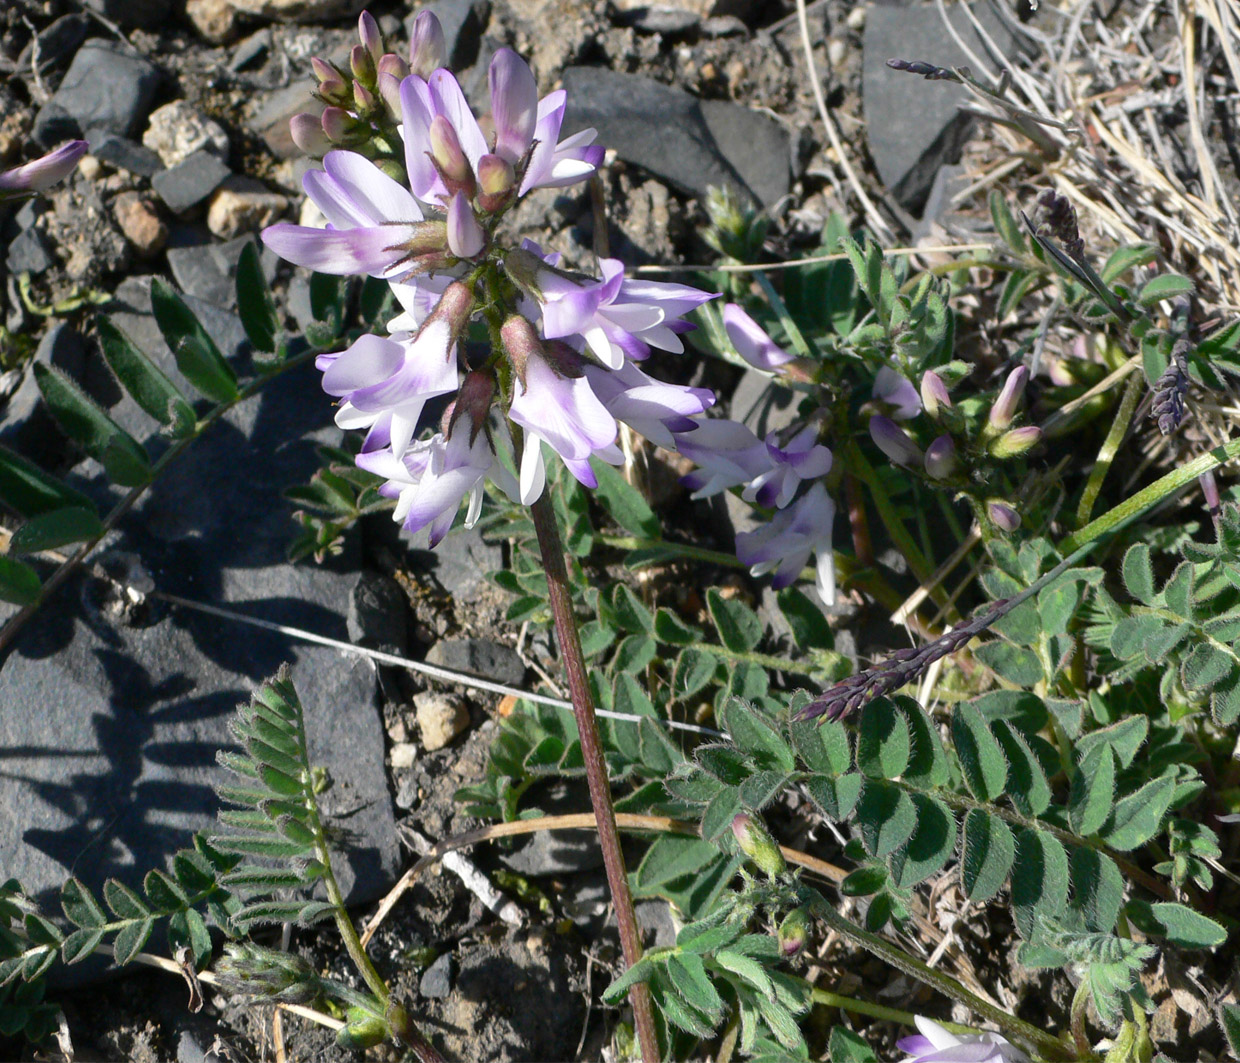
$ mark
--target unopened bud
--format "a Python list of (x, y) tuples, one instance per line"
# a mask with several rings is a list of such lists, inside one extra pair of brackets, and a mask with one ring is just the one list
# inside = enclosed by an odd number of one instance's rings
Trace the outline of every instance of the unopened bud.
[(352, 100), (351, 90), (343, 74), (332, 65), (317, 57), (312, 57), (311, 63), (314, 74), (319, 83), (317, 94), (326, 104), (338, 106), (347, 106)]
[(1009, 430), (992, 443), (989, 448), (991, 454), (998, 459), (1003, 460), (1022, 455), (1040, 442), (1042, 437), (1042, 430), (1035, 426), (1027, 426), (1016, 429)]
[(445, 416), (445, 434), (449, 439), (463, 417), (467, 419), (471, 446), (478, 433), (487, 423), (496, 390), (496, 382), (492, 373), (485, 370), (474, 370), (466, 374), (455, 400)]
[(464, 191), (471, 198), (475, 185), (471, 165), (462, 148), (454, 126), (446, 116), (441, 114), (434, 117), (429, 128), (429, 136), (432, 157), (439, 172), (450, 192)]
[(497, 155), (485, 154), (478, 161), (477, 174), (480, 191), (480, 204), (485, 211), (492, 212), (499, 209), (507, 202), (515, 188), (516, 182), (515, 170), (509, 162)]
[(787, 958), (793, 957), (803, 950), (808, 939), (809, 925), (809, 909), (803, 906), (791, 911), (780, 924), (777, 934), (781, 954)]
[(933, 419), (937, 419), (942, 409), (952, 407), (952, 403), (945, 384), (940, 376), (932, 370), (924, 372), (921, 380), (920, 391), (923, 407), (927, 415)]
[(355, 108), (359, 114), (368, 114), (374, 110), (377, 102), (375, 94), (360, 81), (355, 79), (352, 88)]
[(363, 11), (359, 18), (358, 31), (360, 43), (370, 54), (377, 65), (384, 50), (382, 34), (374, 17), (367, 11)]
[(369, 130), (367, 126), (343, 108), (336, 106), (328, 106), (321, 116), (322, 131), (335, 146), (355, 146), (367, 138)]
[(426, 80), (435, 69), (447, 66), (446, 42), (442, 26), (439, 20), (431, 11), (422, 10), (415, 18), (411, 35), (409, 65), (412, 73)]
[(453, 281), (445, 289), (426, 320), (427, 324), (431, 321), (446, 321), (450, 327), (451, 342), (455, 343), (466, 329), (475, 307), (475, 296), (469, 286), (460, 281)]
[(522, 315), (514, 314), (505, 321), (500, 331), (503, 348), (518, 377), (524, 386), (527, 363), (531, 357), (545, 358), (546, 354), (543, 344), (533, 324)]
[(389, 1032), (387, 1024), (383, 1018), (353, 1006), (348, 1009), (349, 1022), (337, 1031), (336, 1040), (338, 1045), (349, 1050), (363, 1050), (380, 1044), (387, 1039)]
[(955, 470), (957, 466), (957, 456), (955, 444), (950, 435), (945, 434), (936, 438), (926, 449), (924, 461), (924, 467), (927, 475), (934, 479), (944, 479), (950, 476)]
[(924, 459), (921, 451), (894, 421), (883, 415), (876, 414), (869, 419), (869, 430), (874, 443), (896, 464), (907, 467), (922, 465)]
[(390, 117), (399, 122), (402, 117), (402, 107), (400, 99), (400, 79), (390, 72), (381, 70), (377, 77), (377, 89), (380, 96)]
[(308, 113), (299, 113), (291, 118), (289, 124), (290, 136), (294, 143), (304, 154), (316, 158), (320, 158), (332, 149), (333, 145), (324, 132), (319, 117)]
[(45, 190), (68, 176), (76, 167), (79, 161), (89, 148), (86, 140), (75, 140), (66, 143), (39, 158), (20, 166), (0, 172), (0, 198)]
[(1016, 510), (1005, 503), (995, 500), (987, 502), (987, 515), (996, 528), (1005, 533), (1012, 533), (1020, 527), (1021, 519)]
[(741, 813), (734, 817), (731, 826), (734, 835), (741, 852), (769, 877), (774, 878), (786, 872), (786, 861), (779, 847), (760, 819), (747, 813)]
[(577, 379), (584, 376), (585, 357), (561, 339), (543, 340), (543, 358), (557, 376), (567, 379)]
[(473, 258), (481, 253), (486, 243), (486, 235), (477, 221), (471, 205), (463, 192), (457, 191), (449, 206), (447, 220), (448, 247), (455, 256), (465, 259)]
[(350, 52), (350, 70), (356, 79), (367, 85), (374, 85), (377, 74), (376, 60), (366, 48), (360, 44), (353, 46)]
[(1023, 365), (1013, 370), (1007, 378), (989, 413), (989, 425), (993, 430), (1000, 431), (1007, 429), (1011, 424), (1018, 410), (1029, 376), (1029, 370)]
[(504, 255), (503, 266), (506, 273), (521, 290), (532, 298), (543, 301), (541, 288), (539, 284), (539, 273), (547, 267), (542, 258), (523, 248), (515, 248)]

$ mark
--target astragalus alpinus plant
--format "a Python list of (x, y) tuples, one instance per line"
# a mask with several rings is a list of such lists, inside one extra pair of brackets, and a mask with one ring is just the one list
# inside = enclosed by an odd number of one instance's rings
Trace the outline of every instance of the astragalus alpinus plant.
[[(476, 815), (524, 819), (539, 782), (554, 774), (586, 776), (625, 961), (603, 998), (632, 1005), (634, 1036), (612, 1046), (632, 1058), (875, 1061), (874, 1049), (848, 1023), (816, 1021), (835, 1012), (909, 1027), (895, 1045), (905, 1063), (1151, 1059), (1152, 965), (1205, 957), (1193, 979), (1237, 1049), (1240, 1013), (1205, 964), (1232, 931), (1236, 879), (1216, 827), (1234, 821), (1240, 797), (1233, 747), (1240, 708), (1240, 513), (1204, 478), (1210, 526), (1135, 531), (1152, 508), (1240, 453), (1240, 441), (1216, 446), (1093, 517), (1147, 384), (1152, 420), (1163, 434), (1179, 431), (1190, 411), (1190, 386), (1236, 370), (1240, 324), (1195, 336), (1186, 277), (1142, 274), (1154, 249), (1121, 248), (1095, 270), (1066, 200), (1044, 195), (1023, 229), (997, 194), (992, 217), (1005, 249), (916, 274), (833, 216), (812, 264), (788, 273), (781, 292), (758, 270), (756, 289), (730, 278), (726, 303), (694, 287), (636, 279), (614, 258), (578, 273), (531, 243), (506, 241), (502, 221), (525, 195), (589, 180), (604, 158), (589, 130), (561, 139), (565, 93), (539, 97), (532, 71), (508, 48), (490, 61), (490, 116), (475, 117), (445, 60), (440, 24), (423, 11), (406, 59), (386, 49), (374, 19), (363, 13), (347, 69), (315, 60), (322, 116), (293, 119), (294, 141), (323, 164), (304, 179), (325, 226), (273, 225), (262, 238), (286, 260), (318, 271), (311, 292), (320, 322), (293, 350), (250, 254), (240, 312), (268, 376), (242, 387), (172, 293), (156, 289), (156, 315), (188, 379), (222, 407), (243, 399), (293, 360), (314, 356), (340, 428), (363, 434), (293, 497), (308, 509), (295, 553), (327, 553), (349, 522), (387, 507), (404, 528), (439, 544), (463, 510), (512, 542), (512, 566), (494, 580), (515, 594), (510, 620), (555, 623), (573, 711), (525, 701), (501, 724), (484, 778), (459, 793)], [(74, 879), (61, 892), (68, 933), (10, 883), (0, 890), (0, 982), (37, 981), (57, 956), (71, 963), (107, 946), (120, 964), (136, 957), (160, 919), (184, 972), (208, 967), (212, 924), (231, 938), (215, 971), (202, 977), (336, 1025), (342, 1047), (398, 1043), (426, 1063), (439, 1054), (369, 959), (339, 893), (318, 798), (328, 781), (308, 759), (301, 703), (282, 673), (237, 712), (221, 830), (148, 875), (141, 894), (109, 880), (101, 902)], [(1078, 359), (1042, 360), (1042, 345), (961, 354), (955, 299), (979, 263), (1002, 276), (1001, 315), (1050, 284), (1095, 340)], [(731, 492), (757, 516), (731, 557), (673, 537), (623, 476), (622, 425), (687, 461), (682, 481), (696, 499)], [(711, 390), (659, 382), (645, 368), (685, 352), (684, 335), (704, 352), (767, 374), (793, 395), (787, 422), (762, 433), (714, 414)], [(954, 933), (973, 922), (1013, 952), (991, 962), (1064, 972), (1036, 1016), (997, 1004), (930, 915), (924, 883), (953, 900)], [(870, 951), (909, 987), (920, 982), (992, 1029), (979, 1030), (914, 1015), (812, 976), (835, 962), (822, 941)], [(773, 584), (764, 616), (724, 588), (656, 587), (644, 596), (591, 562), (596, 546), (632, 567), (735, 563)], [(829, 606), (873, 599), (906, 621), (918, 641), (854, 672), (803, 581)], [(210, 424), (106, 325), (108, 361), (142, 406), (185, 445)], [(255, 926), (334, 920), (362, 986), (324, 977), (299, 958), (248, 938)], [(48, 397), (102, 461), (141, 488), (161, 469), (110, 421), (88, 418), (72, 387), (54, 377)], [(760, 256), (764, 222), (721, 195), (711, 199), (709, 241), (727, 260)], [(12, 540), (33, 553), (81, 502), (6, 458), (42, 510)], [(642, 952), (632, 895), (668, 899), (681, 922), (674, 944)], [(876, 556), (892, 550), (940, 612), (925, 620)], [(836, 833), (847, 869), (778, 843), (777, 836)], [(344, 297), (322, 274), (361, 278), (366, 328), (345, 333)], [(944, 578), (979, 546), (980, 589), (945, 593)], [(619, 844), (620, 827), (658, 832), (630, 874)], [(91, 512), (58, 541), (94, 544), (106, 529)], [(1078, 475), (1053, 451), (1086, 446), (1098, 458)], [(34, 999), (18, 1000), (31, 1030), (48, 1018)], [(631, 535), (597, 531), (600, 510)]]

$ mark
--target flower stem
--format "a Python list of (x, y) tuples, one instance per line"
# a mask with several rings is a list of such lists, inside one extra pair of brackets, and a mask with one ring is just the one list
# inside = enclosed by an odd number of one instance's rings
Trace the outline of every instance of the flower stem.
[[(622, 854), (606, 768), (571, 595), (557, 520), (547, 491), (530, 507), (549, 587), (549, 597), (579, 733), (579, 739), (609, 887), (615, 910), (626, 967), (632, 967), (642, 956), (642, 946)], [(628, 994), (633, 1008), (636, 1031), (644, 1063), (657, 1063), (661, 1060), (649, 990), (645, 982), (632, 985)]]

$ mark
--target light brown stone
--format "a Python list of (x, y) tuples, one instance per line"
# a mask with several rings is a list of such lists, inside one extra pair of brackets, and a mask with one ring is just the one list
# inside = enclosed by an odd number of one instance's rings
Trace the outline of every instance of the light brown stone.
[(162, 106), (151, 113), (143, 140), (144, 145), (158, 154), (165, 167), (172, 168), (199, 150), (204, 150), (227, 162), (229, 151), (228, 134), (220, 125), (197, 110), (183, 98)]
[(167, 227), (161, 219), (152, 203), (137, 192), (129, 191), (118, 195), (113, 203), (113, 214), (124, 236), (142, 256), (151, 256), (162, 250), (168, 235)]
[(425, 750), (432, 751), (445, 747), (469, 726), (470, 716), (463, 699), (455, 695), (435, 693), (427, 693), (415, 697), (415, 704), (418, 723)]
[(210, 200), (207, 218), (208, 229), (215, 235), (223, 239), (231, 239), (246, 232), (255, 231), (273, 223), (287, 210), (289, 202), (286, 197), (271, 192), (259, 182), (239, 176), (227, 178)]
[(186, 15), (200, 36), (214, 44), (222, 44), (227, 43), (234, 38), (237, 32), (240, 20), (239, 12), (226, 0), (186, 0)]

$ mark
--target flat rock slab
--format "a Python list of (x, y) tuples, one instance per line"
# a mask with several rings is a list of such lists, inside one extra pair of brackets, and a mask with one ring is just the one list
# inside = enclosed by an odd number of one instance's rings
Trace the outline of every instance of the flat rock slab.
[(92, 39), (81, 45), (54, 95), (40, 110), (34, 124), (34, 137), (43, 146), (51, 146), (65, 139), (82, 136), (85, 130), (95, 128), (130, 138), (140, 131), (161, 77), (158, 68), (133, 50), (108, 40)]
[(594, 67), (570, 67), (563, 72), (563, 83), (569, 97), (563, 135), (593, 126), (598, 130), (598, 143), (614, 150), (626, 162), (639, 166), (684, 192), (701, 198), (711, 186), (729, 186), (767, 207), (789, 191), (790, 139), (782, 126), (765, 116), (730, 103), (701, 101), (683, 91), (640, 76)]
[[(146, 869), (164, 867), (196, 830), (213, 830), (217, 805), (212, 788), (227, 777), (214, 761), (217, 749), (235, 746), (226, 729), (234, 707), (288, 660), (306, 711), (312, 758), (327, 768), (335, 785), (322, 798), (329, 824), (344, 838), (337, 863), (343, 886), (354, 903), (376, 897), (392, 884), (400, 856), (386, 776), (374, 669), (369, 661), (152, 599), (129, 613), (116, 607), (106, 583), (80, 575), (69, 582), (29, 625), (0, 663), (0, 743), (7, 755), (0, 781), (0, 864), (44, 900), (72, 873), (96, 888), (111, 875), (137, 888)], [(347, 640), (347, 616), (359, 559), (355, 546), (327, 567), (283, 561), (293, 527), (279, 489), (306, 480), (315, 467), (315, 444), (339, 439), (311, 364), (290, 371), (195, 442), (153, 487), (107, 543), (100, 561), (124, 580), (263, 619)], [(171, 354), (152, 342), (140, 307), (126, 313), (129, 331), (172, 376)], [(83, 462), (73, 483), (103, 502), (114, 493)], [(112, 412), (137, 430), (139, 414), (121, 401)]]
[[(878, 173), (893, 196), (909, 211), (920, 215), (940, 166), (957, 161), (975, 121), (959, 107), (972, 98), (966, 87), (944, 81), (927, 82), (916, 76), (886, 67), (888, 58), (928, 61), (943, 67), (969, 66), (985, 81), (975, 62), (948, 31), (936, 6), (870, 5), (863, 34), (862, 94), (867, 139)], [(962, 5), (947, 8), (953, 31), (974, 54), (993, 66), (990, 54)], [(972, 13), (1001, 50), (1008, 54), (1015, 46), (1014, 38), (988, 4), (974, 3)]]

